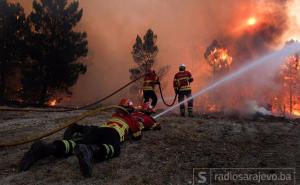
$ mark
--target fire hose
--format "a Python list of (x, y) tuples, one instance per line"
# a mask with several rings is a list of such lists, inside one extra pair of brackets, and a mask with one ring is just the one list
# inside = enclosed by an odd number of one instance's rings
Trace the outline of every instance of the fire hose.
[(97, 108), (93, 110), (87, 111), (79, 115), (68, 118), (68, 120), (64, 122), (63, 122), (62, 126), (59, 127), (41, 135), (37, 136), (27, 137), (18, 141), (6, 142), (0, 142), (0, 148), (3, 147), (15, 146), (24, 144), (38, 140), (48, 136), (52, 135), (57, 132), (61, 131), (61, 130), (66, 128), (79, 121), (82, 120), (87, 117), (94, 116), (100, 113), (101, 112), (111, 109), (118, 108), (116, 109), (121, 108), (120, 106), (112, 105), (113, 106), (109, 106), (101, 108)]
[(3, 108), (1, 108), (0, 111), (24, 111), (29, 112), (27, 111), (42, 112), (66, 112), (79, 110), (83, 110), (98, 104), (106, 100), (114, 95), (118, 93), (130, 85), (144, 77), (147, 74), (144, 74), (133, 80), (124, 85), (115, 91), (99, 100), (90, 104), (79, 107), (59, 107), (64, 109), (54, 109), (56, 110), (50, 109), (46, 110), (42, 109), (23, 109), (19, 108), (17, 109), (13, 109), (7, 108), (9, 109)]
[[(53, 130), (38, 136), (27, 137), (24, 139), (18, 141), (8, 142), (0, 142), (0, 148), (3, 147), (15, 146), (24, 144), (35, 141), (54, 134), (60, 131), (85, 118), (90, 116), (94, 116), (104, 111), (115, 108), (121, 108), (118, 106), (107, 106), (109, 107), (98, 108), (84, 112), (77, 116), (72, 117), (68, 119), (59, 127)], [(0, 109), (1, 110), (5, 110), (30, 111), (51, 112), (66, 112), (70, 111), (86, 109), (87, 108), (96, 105), (114, 95), (131, 84), (137, 81), (146, 75), (143, 75), (131, 81), (109, 95), (93, 103), (77, 108), (71, 108), (64, 110), (44, 110), (24, 109)], [(162, 93), (162, 89), (159, 83), (160, 96), (161, 95), (163, 101), (166, 106), (170, 106), (174, 105), (175, 102), (177, 97), (177, 92), (172, 103), (171, 104), (167, 104)]]
[(124, 85), (120, 88), (103, 98), (93, 103), (77, 108), (74, 108), (68, 109), (62, 112), (64, 112), (76, 110), (80, 110), (88, 108), (98, 104), (104, 101), (118, 93), (130, 85), (144, 77), (147, 74), (144, 74), (133, 80)]
[(166, 102), (162, 93), (162, 91), (160, 83), (159, 84), (159, 89), (161, 97), (163, 102), (166, 106), (170, 107), (174, 105), (177, 98), (177, 95), (179, 94), (176, 93), (173, 100), (171, 104), (166, 103)]

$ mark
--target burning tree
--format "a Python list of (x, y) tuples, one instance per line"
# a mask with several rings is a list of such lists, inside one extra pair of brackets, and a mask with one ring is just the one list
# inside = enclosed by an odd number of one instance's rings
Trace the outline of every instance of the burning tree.
[(275, 96), (274, 103), (278, 105), (276, 106), (278, 110), (275, 109), (274, 111), (277, 112), (289, 113), (289, 115), (293, 115), (300, 116), (300, 86), (299, 82), (300, 78), (300, 66), (299, 55), (294, 55), (287, 58), (285, 63), (281, 66), (281, 70), (279, 74), (280, 82), (281, 80), (281, 86), (280, 93), (276, 98)]
[(77, 0), (70, 3), (66, 0), (41, 0), (39, 1), (33, 0), (33, 12), (29, 15), (28, 20), (31, 30), (29, 40), (30, 56), (32, 60), (29, 61), (23, 69), (23, 77), (22, 81), (24, 88), (25, 95), (33, 102), (41, 105), (48, 102), (56, 92), (65, 92), (70, 93), (69, 88), (76, 83), (79, 75), (86, 73), (86, 66), (78, 61), (81, 57), (86, 57), (88, 52), (88, 45), (86, 32), (73, 31), (82, 16), (83, 10), (79, 8), (79, 4)]
[(0, 101), (6, 99), (5, 97), (9, 88), (8, 80), (15, 80), (16, 77), (12, 74), (14, 69), (18, 66), (25, 57), (25, 34), (27, 25), (25, 17), (25, 14), (23, 9), (19, 3), (10, 3), (5, 0), (1, 0), (0, 3)]
[[(207, 48), (204, 54), (204, 56), (208, 64), (211, 66), (212, 70), (212, 75), (213, 81), (214, 81), (224, 75), (228, 72), (232, 64), (232, 57), (228, 54), (228, 50), (220, 45), (215, 39)], [(224, 90), (221, 94), (220, 91), (217, 92), (213, 92), (207, 97), (207, 101), (205, 101), (208, 107), (207, 108), (208, 111), (218, 111), (222, 110), (224, 106), (222, 100), (226, 99), (221, 97), (224, 96)]]
[(228, 54), (228, 50), (226, 48), (222, 48), (220, 44), (215, 40), (214, 40), (211, 45), (207, 48), (204, 54), (204, 56), (208, 63), (212, 68), (213, 72), (213, 80), (215, 80), (217, 75), (218, 77), (223, 74), (228, 71), (232, 63), (232, 57)]

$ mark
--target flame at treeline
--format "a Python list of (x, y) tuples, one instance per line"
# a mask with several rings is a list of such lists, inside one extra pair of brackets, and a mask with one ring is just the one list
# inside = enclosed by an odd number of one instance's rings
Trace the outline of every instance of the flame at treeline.
[[(287, 58), (279, 68), (275, 70), (270, 66), (264, 66), (263, 68), (245, 75), (240, 81), (235, 81), (232, 83), (224, 85), (218, 89), (208, 94), (202, 98), (200, 103), (203, 111), (214, 112), (223, 111), (239, 111), (241, 112), (248, 111), (246, 107), (250, 105), (254, 105), (249, 109), (258, 109), (250, 112), (260, 111), (259, 108), (262, 108), (268, 112), (278, 115), (300, 116), (300, 73), (299, 56), (295, 55)], [(221, 78), (230, 72), (264, 53), (272, 51), (286, 28), (285, 11), (276, 11), (279, 7), (274, 6), (272, 11), (265, 14), (259, 13), (259, 18), (252, 16), (246, 19), (244, 24), (230, 33), (224, 33), (220, 38), (213, 41), (207, 48), (204, 54), (204, 57), (209, 65), (211, 72), (211, 81), (213, 82), (217, 79)], [(297, 41), (291, 40), (287, 44)]]
[(300, 116), (300, 82), (299, 84), (300, 76), (300, 68), (299, 57), (298, 55), (294, 55), (287, 58), (285, 62), (281, 67), (277, 80), (279, 81), (280, 85), (279, 91), (276, 93), (272, 102), (272, 109), (273, 113), (277, 114), (286, 113), (296, 116)]
[(48, 101), (48, 105), (51, 106), (56, 106), (58, 102), (57, 103), (57, 99), (52, 99)]
[[(276, 84), (276, 88), (261, 87), (255, 83), (243, 83), (232, 85), (233, 84), (226, 85), (212, 92), (202, 99), (202, 107), (204, 111), (211, 112), (239, 110), (244, 111), (243, 105), (244, 106), (254, 101), (256, 109), (262, 107), (276, 115), (300, 116), (300, 61), (298, 55), (294, 55), (287, 58), (276, 72), (269, 81), (272, 85)], [(232, 71), (234, 59), (230, 55), (227, 49), (216, 45), (215, 48), (208, 52), (206, 59), (211, 68), (211, 78), (212, 82), (224, 76)], [(256, 93), (264, 88), (268, 89), (262, 97), (256, 99)], [(252, 80), (245, 76), (244, 80), (249, 81)], [(213, 44), (216, 44), (215, 40)], [(262, 89), (255, 89), (260, 88)]]

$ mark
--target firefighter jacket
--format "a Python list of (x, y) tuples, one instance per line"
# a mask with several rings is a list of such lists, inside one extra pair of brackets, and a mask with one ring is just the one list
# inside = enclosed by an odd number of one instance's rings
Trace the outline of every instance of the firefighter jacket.
[(156, 122), (156, 120), (152, 117), (140, 111), (136, 111), (138, 112), (134, 112), (131, 114), (134, 120), (135, 119), (140, 125), (140, 129), (143, 130), (150, 130), (148, 129), (159, 130), (160, 128), (160, 124)]
[(175, 74), (173, 84), (174, 89), (180, 91), (184, 91), (191, 90), (190, 83), (194, 81), (193, 80), (191, 73), (188, 71), (179, 71), (179, 72)]
[(101, 126), (102, 127), (108, 127), (113, 128), (119, 133), (120, 137), (120, 141), (123, 142), (129, 135), (131, 133), (133, 138), (136, 139), (140, 139), (141, 137), (141, 131), (139, 123), (133, 119), (133, 118), (130, 114), (116, 113), (112, 115), (112, 116), (108, 121)]
[(146, 91), (154, 91), (154, 87), (156, 83), (157, 84), (159, 83), (159, 79), (156, 73), (155, 72), (151, 72), (145, 75), (147, 76), (144, 77), (143, 90)]

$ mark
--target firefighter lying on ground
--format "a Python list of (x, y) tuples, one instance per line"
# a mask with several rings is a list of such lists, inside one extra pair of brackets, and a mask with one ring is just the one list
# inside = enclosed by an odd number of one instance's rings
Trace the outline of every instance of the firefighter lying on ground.
[(150, 69), (147, 72), (147, 73), (144, 78), (143, 89), (144, 103), (149, 102), (150, 98), (151, 100), (151, 106), (154, 108), (156, 106), (157, 102), (157, 96), (154, 89), (156, 84), (160, 84), (159, 79), (157, 75), (154, 70)]
[[(188, 98), (192, 97), (191, 96), (191, 90), (190, 83), (194, 81), (193, 80), (191, 73), (188, 71), (186, 71), (186, 67), (184, 64), (180, 64), (179, 67), (179, 72), (176, 73), (174, 77), (173, 88), (174, 86), (175, 93), (179, 94), (178, 95), (178, 101), (179, 103), (183, 101), (185, 97)], [(193, 99), (190, 99), (188, 102), (188, 113), (189, 117), (193, 117)], [(181, 116), (185, 117), (185, 106), (184, 104), (180, 104), (180, 110)]]
[(152, 107), (149, 102), (145, 102), (147, 103), (144, 103), (141, 110), (138, 110), (132, 113), (131, 114), (131, 115), (135, 121), (137, 121), (141, 126), (142, 130), (152, 129), (156, 130), (160, 130), (161, 129), (160, 124), (156, 122), (156, 120), (150, 115), (156, 112), (152, 109)]
[[(145, 102), (141, 108), (142, 109), (136, 109), (130, 114), (131, 118), (139, 124), (140, 131), (141, 130), (148, 130), (152, 129), (155, 130), (159, 130), (161, 129), (160, 124), (156, 122), (156, 121), (151, 115), (155, 113), (155, 112), (151, 107), (150, 103), (148, 101), (146, 104)], [(73, 139), (78, 140), (75, 138), (79, 138), (83, 135), (88, 133), (90, 129), (98, 126), (89, 126), (74, 124), (73, 126), (67, 129), (64, 133), (64, 139)]]
[(83, 176), (88, 177), (92, 176), (92, 167), (93, 161), (98, 162), (119, 156), (120, 152), (120, 144), (130, 136), (134, 139), (137, 140), (141, 139), (141, 131), (143, 128), (160, 129), (160, 125), (153, 119), (152, 124), (149, 122), (145, 123), (136, 121), (131, 114), (135, 111), (132, 102), (126, 99), (122, 99), (117, 110), (108, 121), (99, 127), (97, 126), (86, 126), (75, 124), (67, 129), (64, 134), (64, 140), (57, 140), (52, 143), (48, 143), (40, 141), (33, 143), (29, 151), (25, 153), (20, 163), (19, 170), (22, 171), (26, 171), (37, 161), (48, 156), (52, 155), (56, 157), (67, 157), (73, 154), (75, 154), (78, 159), (81, 172)]

